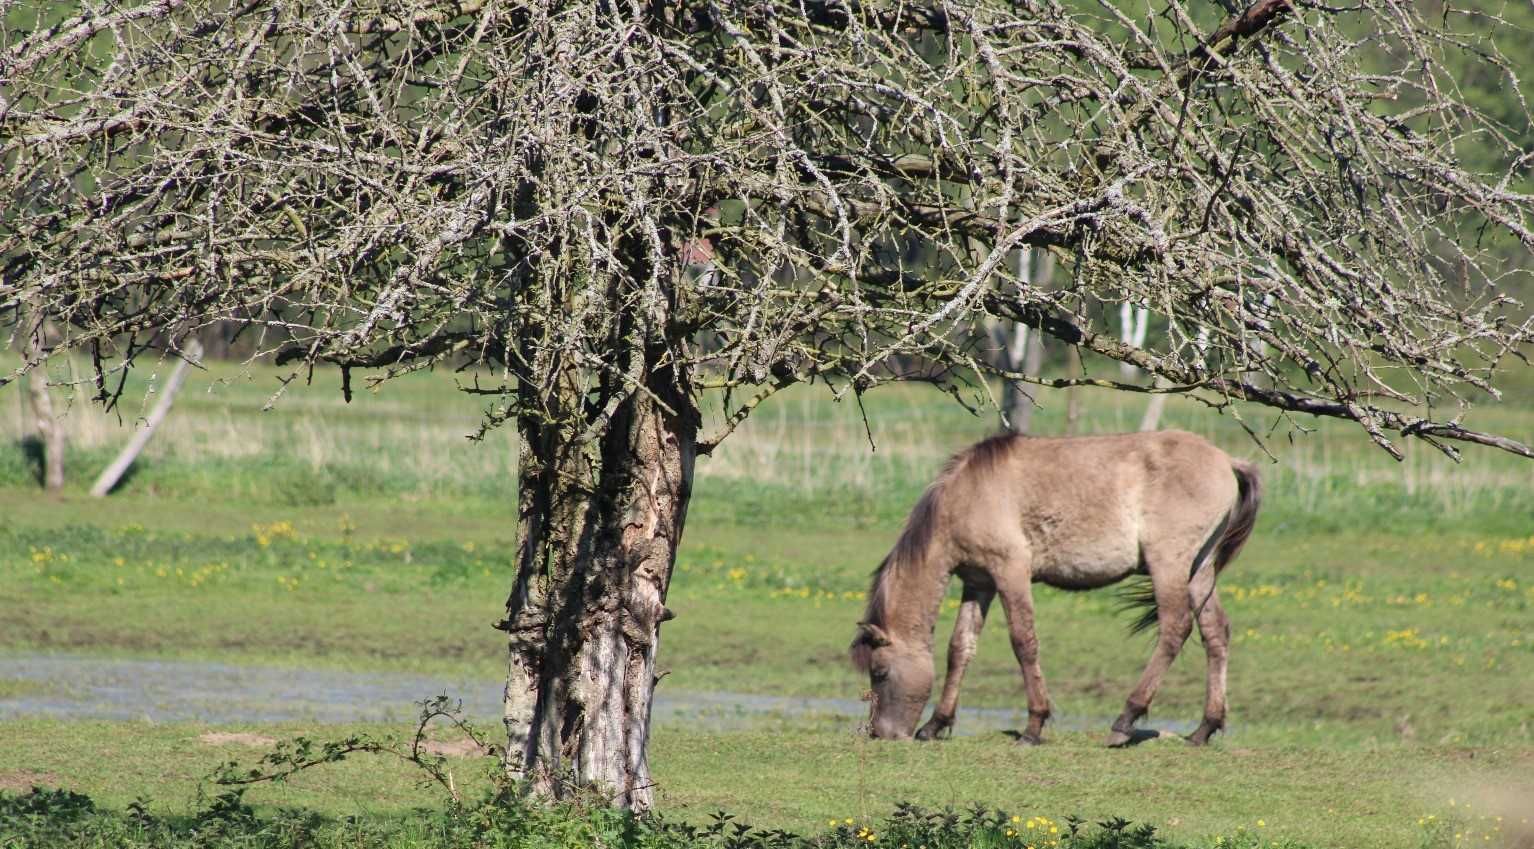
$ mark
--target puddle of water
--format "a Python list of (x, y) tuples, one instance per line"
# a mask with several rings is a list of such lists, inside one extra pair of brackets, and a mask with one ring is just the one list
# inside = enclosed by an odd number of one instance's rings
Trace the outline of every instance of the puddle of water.
[[(0, 679), (35, 683), (0, 698), (0, 720), (27, 717), (134, 720), (161, 722), (245, 723), (308, 722), (412, 722), (421, 700), (444, 694), (463, 703), (465, 714), (488, 728), (501, 716), (502, 682), (482, 679), (457, 679), (386, 673), (371, 673), (174, 660), (102, 658), (57, 654), (0, 655)], [(857, 700), (791, 697), (723, 692), (667, 692), (662, 685), (657, 692), (651, 721), (657, 726), (680, 725), (718, 731), (738, 730), (776, 723), (824, 724), (851, 729), (867, 716), (867, 705)], [(963, 708), (954, 731), (959, 735), (986, 734), (1021, 728), (1027, 719), (1025, 710)], [(1112, 719), (1091, 717), (1052, 718), (1051, 726), (1062, 731), (1105, 730)], [(1155, 722), (1148, 728), (1188, 734), (1194, 723)]]

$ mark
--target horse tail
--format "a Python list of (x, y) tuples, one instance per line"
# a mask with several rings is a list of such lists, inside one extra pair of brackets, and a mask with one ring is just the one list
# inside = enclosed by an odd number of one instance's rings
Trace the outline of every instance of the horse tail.
[[(1240, 551), (1249, 538), (1254, 527), (1261, 500), (1261, 486), (1257, 466), (1247, 461), (1232, 459), (1231, 466), (1238, 485), (1237, 499), (1201, 547), (1190, 567), (1190, 582), (1205, 562), (1212, 559), (1217, 575)], [(1136, 614), (1129, 627), (1130, 634), (1140, 633), (1158, 624), (1159, 614), (1152, 584), (1147, 578), (1119, 592), (1119, 611)], [(1207, 597), (1196, 606), (1201, 611)]]
[(888, 642), (884, 628), (888, 622), (890, 586), (898, 580), (902, 572), (915, 568), (926, 559), (937, 524), (938, 505), (946, 475), (928, 487), (912, 510), (901, 533), (893, 547), (873, 573), (864, 618), (859, 624), (859, 630), (849, 649), (850, 660), (856, 669), (867, 672), (873, 649)]
[(1214, 560), (1214, 566), (1217, 574), (1239, 553), (1249, 538), (1254, 527), (1262, 496), (1260, 479), (1256, 465), (1247, 461), (1232, 459), (1231, 464), (1238, 483), (1238, 496), (1235, 504), (1227, 515), (1226, 526), (1218, 542)]

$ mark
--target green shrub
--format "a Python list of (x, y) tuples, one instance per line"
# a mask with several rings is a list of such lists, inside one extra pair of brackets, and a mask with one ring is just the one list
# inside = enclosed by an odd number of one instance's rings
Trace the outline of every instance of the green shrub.
[(187, 816), (156, 816), (142, 799), (122, 811), (101, 810), (87, 797), (67, 791), (36, 788), (22, 795), (0, 793), (0, 849), (76, 849), (116, 847), (123, 849), (342, 849), (492, 849), (877, 849), (1190, 849), (1195, 846), (1216, 849), (1306, 849), (1298, 843), (1260, 840), (1248, 831), (1191, 844), (1164, 840), (1153, 826), (1114, 819), (1090, 824), (1070, 816), (1059, 822), (1040, 816), (1026, 818), (984, 808), (933, 811), (903, 804), (880, 822), (838, 821), (814, 836), (752, 828), (721, 812), (702, 825), (674, 822), (658, 815), (636, 815), (593, 803), (540, 804), (521, 800), (512, 792), (502, 791), (468, 804), (419, 811), (405, 818), (347, 817), (334, 821), (303, 810), (284, 808), (263, 814), (246, 804), (239, 789), (218, 795)]

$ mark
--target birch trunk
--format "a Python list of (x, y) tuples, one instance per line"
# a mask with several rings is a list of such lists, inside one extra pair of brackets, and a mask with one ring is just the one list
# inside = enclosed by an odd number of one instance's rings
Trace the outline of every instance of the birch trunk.
[(45, 363), (41, 363), (32, 372), (29, 378), (29, 392), (35, 427), (39, 435), (43, 457), (43, 485), (46, 490), (52, 492), (61, 491), (65, 482), (64, 467), (65, 437), (62, 425), (57, 419), (49, 390), (49, 382)]
[(109, 466), (103, 470), (89, 490), (92, 497), (104, 497), (110, 493), (150, 440), (156, 429), (168, 413), (184, 379), (189, 365), (200, 362), (203, 354), (203, 346), (196, 339), (190, 341), (183, 356), (175, 365), (168, 380), (161, 390), (156, 404), (142, 425), (135, 432), (129, 442)]
[(504, 705), (508, 742), (504, 765), (510, 776), (528, 782), (530, 792), (552, 799), (578, 791), (595, 791), (608, 803), (636, 809), (650, 808), (653, 798), (646, 752), (660, 623), (672, 617), (664, 604), (691, 492), (698, 418), (690, 399), (674, 388), (679, 383), (665, 370), (645, 381), (648, 392), (635, 393), (619, 407), (602, 438), (578, 445), (556, 427), (523, 421), (520, 483), (518, 576), (502, 627), (509, 634), (510, 658)]
[(61, 492), (65, 480), (64, 469), (65, 435), (62, 424), (58, 420), (49, 390), (45, 337), (48, 332), (47, 321), (40, 321), (28, 339), (26, 354), (28, 360), (35, 363), (28, 380), (29, 396), (34, 425), (39, 437), (43, 457), (42, 484), (48, 492)]
[[(1166, 393), (1152, 394), (1148, 402), (1139, 426), (1140, 432), (1150, 432), (1158, 429), (1160, 420), (1168, 397)], [(1164, 379), (1158, 377), (1154, 382), (1155, 387), (1164, 387), (1168, 385)]]
[[(1014, 433), (1027, 434), (1031, 431), (1031, 421), (1036, 405), (1035, 398), (1036, 388), (1028, 384), (1009, 381), (1003, 383), (1003, 408), (1006, 414), (1006, 423)], [(1024, 354), (1021, 359), (1021, 369), (1026, 376), (1038, 377), (1041, 372), (1044, 354), (1042, 332), (1032, 332), (1027, 335)]]

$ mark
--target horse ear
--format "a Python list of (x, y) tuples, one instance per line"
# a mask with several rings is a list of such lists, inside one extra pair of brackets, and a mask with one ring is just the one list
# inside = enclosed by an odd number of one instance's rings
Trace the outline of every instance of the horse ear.
[(890, 645), (891, 641), (887, 633), (879, 625), (868, 622), (861, 622), (859, 626), (863, 638), (872, 649)]

